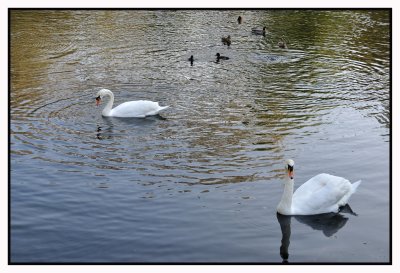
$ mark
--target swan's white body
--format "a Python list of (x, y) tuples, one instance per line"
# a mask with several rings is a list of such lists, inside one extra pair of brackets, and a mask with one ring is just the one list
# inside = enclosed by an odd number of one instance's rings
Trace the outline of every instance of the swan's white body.
[(340, 207), (346, 205), (351, 195), (355, 192), (361, 181), (358, 181), (352, 184), (348, 180), (344, 178), (323, 173), (315, 176), (300, 186), (293, 195), (294, 181), (293, 176), (289, 173), (285, 180), (284, 191), (280, 202), (277, 208), (278, 213), (285, 215), (310, 215), (334, 212), (334, 213), (338, 212)]
[(131, 101), (123, 103), (116, 107), (112, 108), (114, 100), (114, 95), (110, 90), (106, 89), (102, 89), (97, 93), (97, 97), (96, 99), (99, 105), (101, 99), (105, 96), (109, 96), (110, 99), (103, 110), (102, 113), (103, 116), (126, 117), (144, 117), (157, 114), (161, 111), (169, 107), (170, 106), (161, 106), (156, 102), (145, 100)]

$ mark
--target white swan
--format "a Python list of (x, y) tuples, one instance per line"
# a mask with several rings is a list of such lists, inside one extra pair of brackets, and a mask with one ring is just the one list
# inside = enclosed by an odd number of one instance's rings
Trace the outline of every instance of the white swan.
[(360, 184), (361, 180), (351, 184), (347, 179), (323, 173), (315, 176), (299, 187), (293, 195), (294, 180), (294, 176), (293, 172), (294, 168), (294, 161), (290, 159), (286, 161), (286, 167), (287, 173), (284, 184), (284, 191), (280, 202), (277, 208), (277, 212), (284, 215), (310, 215), (334, 212), (338, 212), (340, 207), (345, 205), (350, 197), (356, 190)]
[(125, 102), (121, 104), (113, 109), (112, 108), (114, 100), (114, 95), (110, 90), (106, 89), (101, 89), (97, 94), (96, 101), (96, 105), (99, 105), (103, 97), (108, 96), (110, 97), (110, 99), (103, 110), (102, 113), (103, 116), (126, 117), (144, 117), (157, 114), (161, 111), (169, 107), (170, 106), (159, 106), (158, 102), (156, 102), (145, 100), (131, 101)]

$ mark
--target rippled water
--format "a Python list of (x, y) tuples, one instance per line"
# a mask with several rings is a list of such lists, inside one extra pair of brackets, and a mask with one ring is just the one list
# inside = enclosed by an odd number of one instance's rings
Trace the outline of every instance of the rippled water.
[[(11, 150), (10, 213), (11, 263), (59, 262), (63, 263), (234, 262), (280, 263), (288, 252), (288, 262), (386, 262), (390, 260), (389, 214), (390, 198), (390, 15), (387, 10), (57, 10), (12, 10), (10, 16), (11, 57), (10, 134)], [(286, 157), (296, 160), (296, 186), (316, 174), (325, 172), (345, 177), (351, 181), (363, 180), (358, 192), (349, 200), (353, 213), (312, 217), (276, 217), (276, 207), (282, 194), (283, 164)], [(129, 100), (148, 99), (172, 106), (160, 115), (141, 119), (103, 118), (93, 98), (102, 87), (113, 90), (117, 104)], [(251, 28), (267, 26), (267, 36), (252, 35)], [(228, 47), (221, 43), (221, 36), (232, 36), (232, 44)], [(277, 47), (282, 36), (287, 41), (288, 49)], [(231, 58), (216, 62), (216, 52)], [(244, 19), (241, 25), (236, 20), (240, 14)], [(194, 54), (193, 66), (187, 59)]]

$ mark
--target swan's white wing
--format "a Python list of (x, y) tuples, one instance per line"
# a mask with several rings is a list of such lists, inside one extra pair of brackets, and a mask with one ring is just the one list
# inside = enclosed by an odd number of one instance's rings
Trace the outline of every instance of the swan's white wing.
[(123, 103), (113, 109), (112, 108), (111, 114), (112, 116), (121, 117), (144, 117), (150, 115), (154, 115), (158, 113), (160, 111), (166, 108), (167, 107), (160, 107), (158, 103), (158, 102), (141, 100), (137, 101), (131, 101)]
[(292, 203), (292, 210), (294, 214), (314, 214), (332, 212), (337, 212), (340, 205), (345, 205), (340, 203), (344, 198), (351, 195), (353, 193), (351, 184), (347, 179), (327, 174), (319, 174), (306, 182), (297, 189), (293, 196)]

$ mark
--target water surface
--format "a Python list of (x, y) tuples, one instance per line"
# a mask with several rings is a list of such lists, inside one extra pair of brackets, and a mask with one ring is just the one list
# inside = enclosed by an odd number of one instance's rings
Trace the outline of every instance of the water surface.
[[(10, 203), (10, 254), (12, 263), (176, 263), (279, 263), (283, 260), (296, 263), (325, 262), (390, 262), (390, 211), (390, 15), (388, 10), (156, 10), (11, 10), (10, 15), (11, 60), (10, 125), (11, 158)], [(296, 160), (296, 187), (318, 173), (324, 172), (363, 182), (349, 203), (353, 212), (313, 217), (276, 217), (276, 207), (282, 194), (283, 166), (286, 157)], [(171, 107), (159, 116), (137, 119), (105, 118), (101, 116), (102, 107), (95, 107), (95, 95), (102, 87), (114, 91), (116, 105), (128, 100), (149, 99)], [(267, 36), (252, 35), (251, 28), (267, 26)], [(221, 43), (221, 36), (232, 36), (232, 44), (228, 47)], [(217, 62), (214, 54), (218, 52), (231, 58)], [(278, 48), (280, 39), (287, 40), (288, 49)], [(236, 22), (239, 15), (243, 16), (243, 24)], [(193, 66), (187, 59), (194, 54)]]

